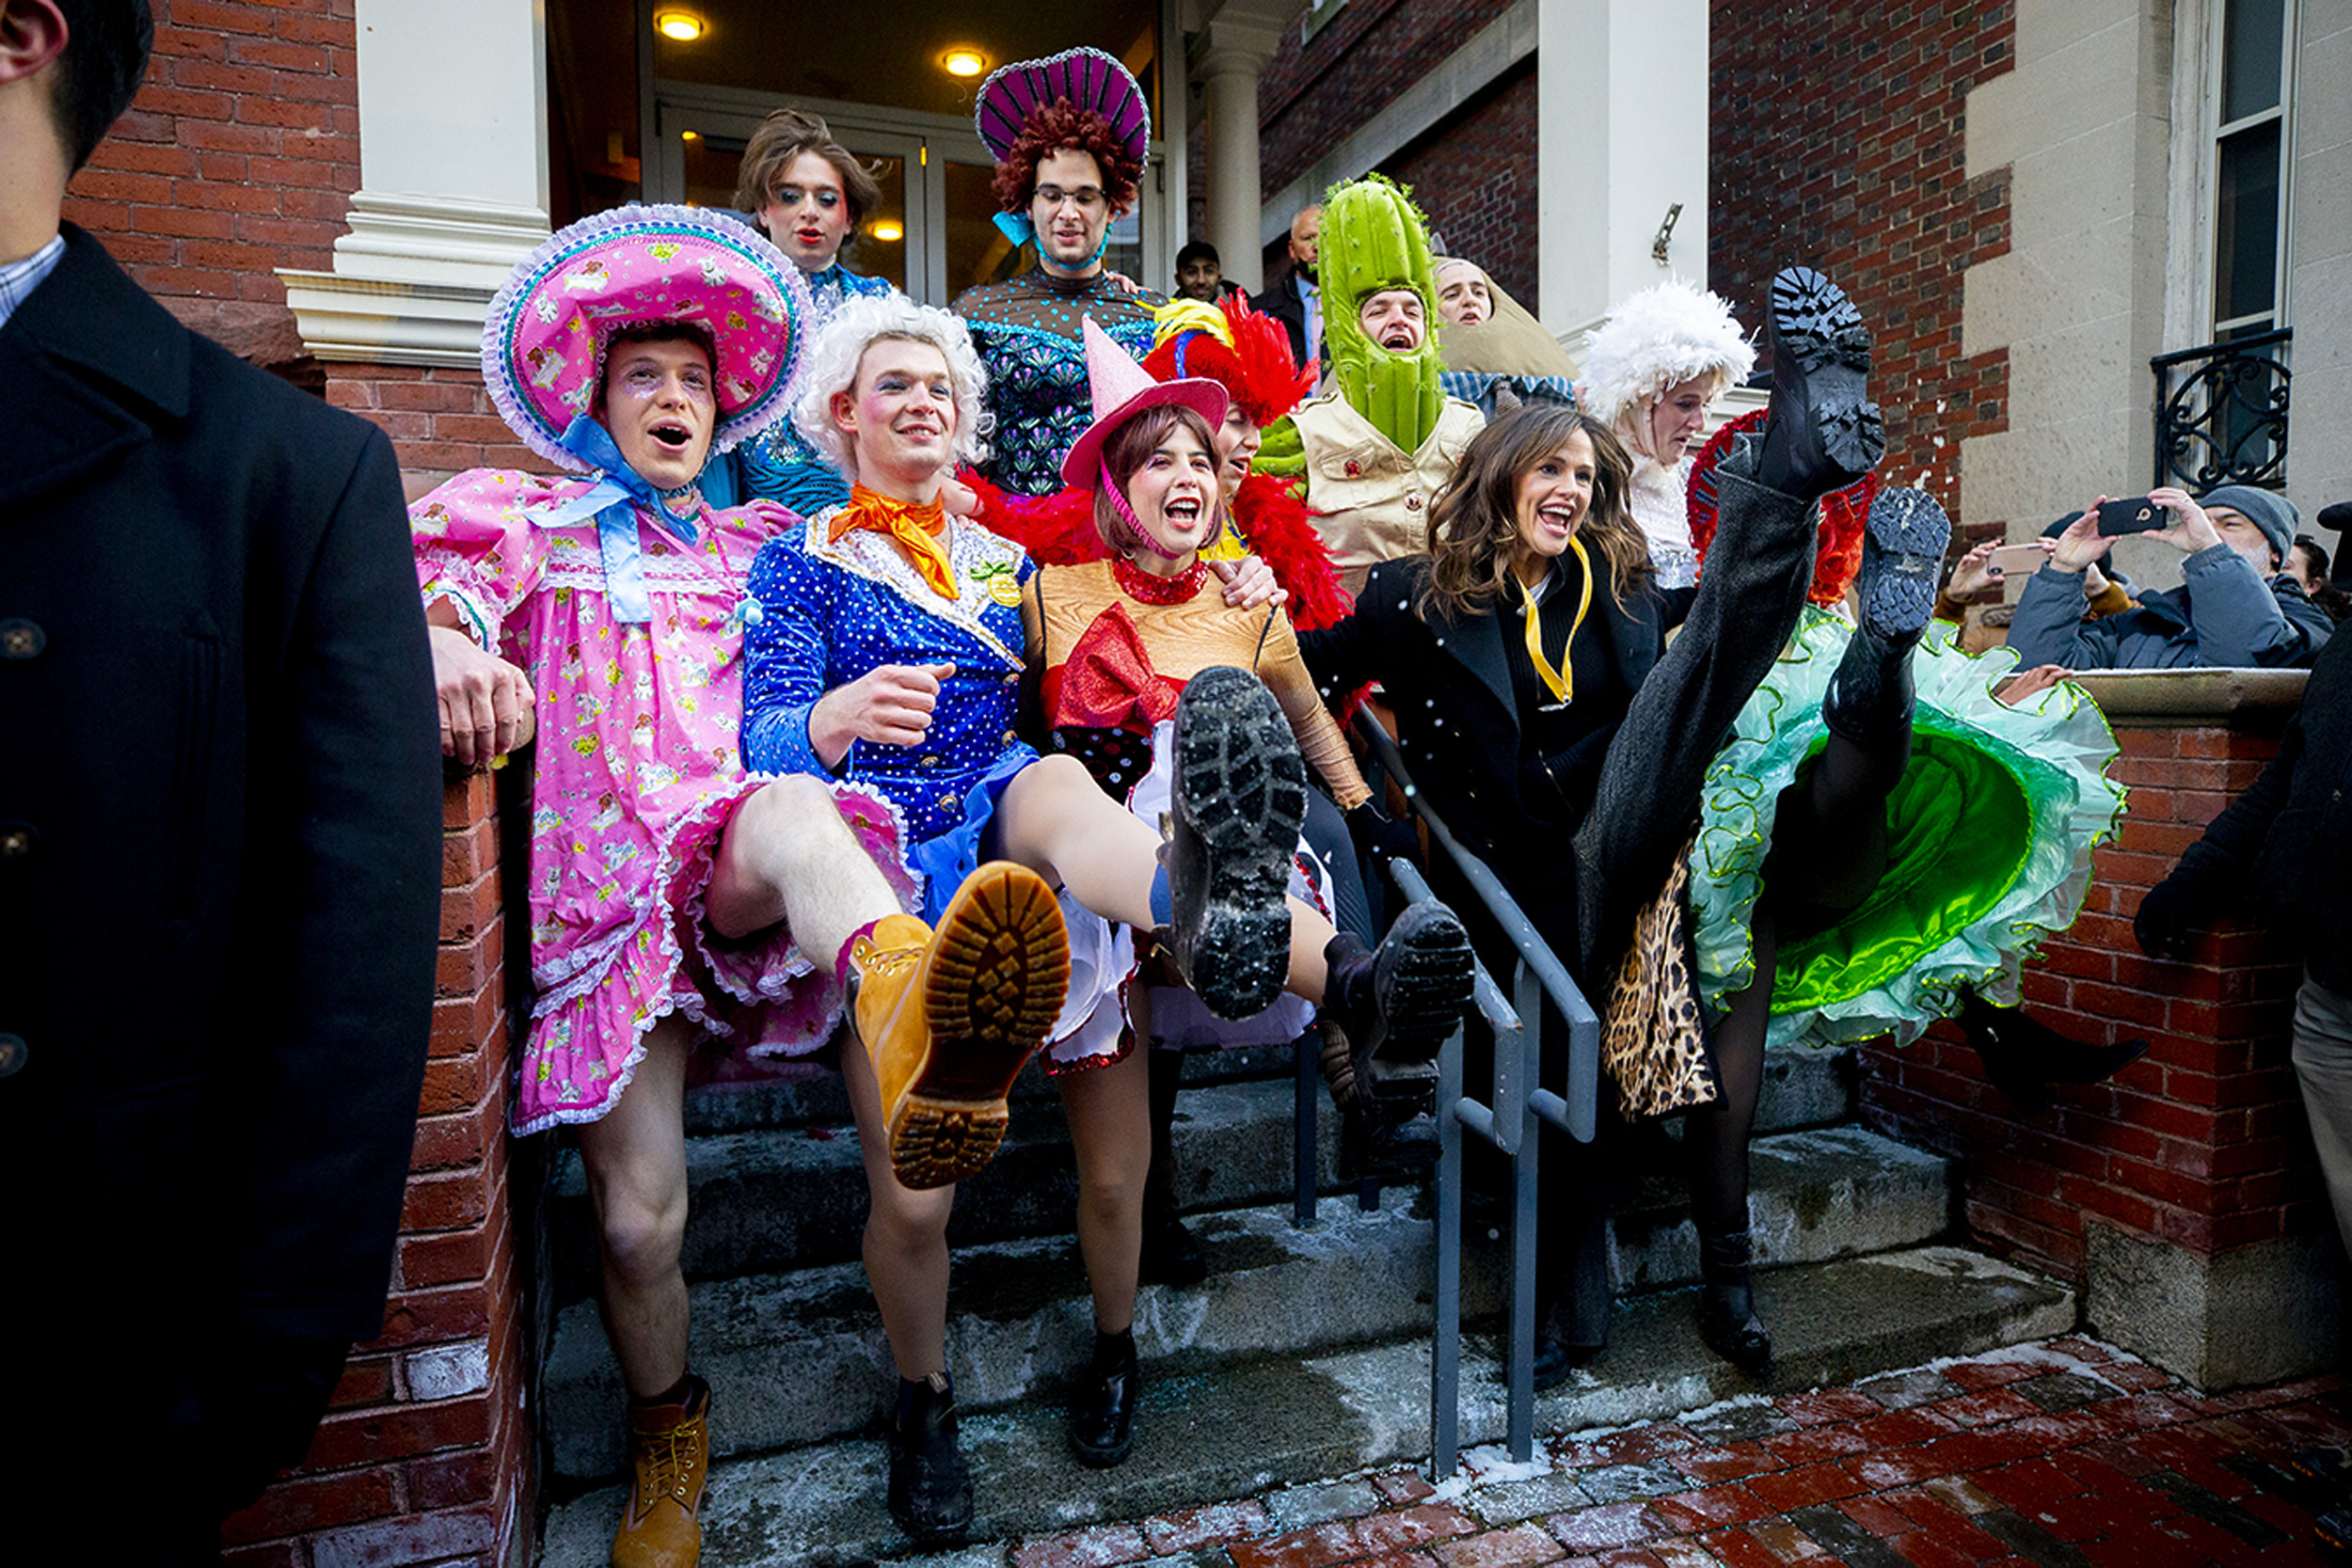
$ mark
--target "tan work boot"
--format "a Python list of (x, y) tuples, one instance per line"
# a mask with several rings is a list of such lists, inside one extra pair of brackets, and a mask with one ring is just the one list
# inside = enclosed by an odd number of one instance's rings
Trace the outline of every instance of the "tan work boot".
[(886, 916), (852, 946), (850, 968), (852, 1022), (874, 1066), (894, 1169), (900, 1183), (915, 1191), (948, 1185), (977, 1172), (993, 1156), (1008, 1126), (1006, 1097), (1021, 1068), (1042, 1043), (1062, 1008), (1070, 975), (1067, 934), (1056, 896), (1041, 878), (1026, 868), (1002, 862), (981, 865), (958, 891), (934, 932), (910, 915)]
[(684, 1402), (632, 1409), (628, 1418), (628, 1444), (633, 1479), (629, 1498), (611, 1551), (612, 1568), (692, 1568), (699, 1557), (701, 1531), (698, 1515), (707, 1479), (708, 1452), (707, 1413), (709, 1401), (707, 1386), (696, 1378)]

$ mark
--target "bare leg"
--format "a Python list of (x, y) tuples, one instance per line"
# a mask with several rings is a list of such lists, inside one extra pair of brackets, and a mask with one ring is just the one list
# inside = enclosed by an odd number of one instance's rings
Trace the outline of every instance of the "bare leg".
[(1150, 1163), (1148, 1034), (1137, 1018), (1139, 1044), (1125, 1059), (1104, 1068), (1065, 1075), (1057, 1081), (1071, 1129), (1079, 1179), (1077, 1236), (1092, 1292), (1094, 1323), (1098, 1333), (1118, 1334), (1132, 1327), (1141, 1241), (1142, 1197)]
[(851, 1043), (841, 1054), (841, 1067), (859, 1133), (861, 1156), (868, 1183), (870, 1206), (863, 1242), (863, 1259), (900, 1378), (913, 1381), (946, 1370), (945, 1337), (949, 1256), (945, 1232), (953, 1203), (954, 1186), (920, 1191), (904, 1188), (894, 1174), (875, 1075), (865, 1053)]
[(655, 1025), (644, 1037), (645, 1052), (629, 1085), (606, 1117), (579, 1127), (580, 1142), (600, 1235), (600, 1258), (608, 1331), (629, 1395), (644, 1401), (674, 1388), (688, 1370), (688, 1300), (679, 1259), (688, 1208), (682, 1101), (691, 1024), (675, 1015)]
[(861, 927), (900, 910), (898, 900), (840, 815), (830, 791), (814, 777), (796, 775), (780, 779), (747, 799), (738, 807), (723, 836), (707, 896), (708, 922), (723, 936), (739, 938), (787, 919), (801, 949), (820, 966), (831, 962)]
[[(1074, 757), (1057, 753), (1024, 769), (1004, 790), (995, 819), (1001, 853), (1071, 891), (1083, 906), (1108, 920), (1149, 931), (1156, 925), (1149, 895), (1158, 869), (1159, 836), (1124, 808), (1111, 800)], [(1334, 933), (1331, 924), (1303, 902), (1291, 897), (1291, 954), (1287, 990), (1311, 1001), (1321, 1001), (1325, 986), (1324, 949)]]

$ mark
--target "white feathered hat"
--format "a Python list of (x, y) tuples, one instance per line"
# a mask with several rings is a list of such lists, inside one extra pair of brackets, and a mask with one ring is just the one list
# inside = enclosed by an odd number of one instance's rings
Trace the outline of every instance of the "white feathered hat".
[(1578, 406), (1613, 427), (1629, 409), (1677, 384), (1709, 372), (1721, 373), (1728, 386), (1743, 380), (1754, 368), (1755, 353), (1723, 298), (1681, 279), (1671, 279), (1633, 293), (1613, 309), (1599, 327), (1587, 334), (1583, 374), (1574, 387)]

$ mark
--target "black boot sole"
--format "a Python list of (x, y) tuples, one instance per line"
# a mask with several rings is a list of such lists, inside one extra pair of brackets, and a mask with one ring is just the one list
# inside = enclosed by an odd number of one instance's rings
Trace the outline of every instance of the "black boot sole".
[[(1831, 470), (1824, 483), (1802, 487), (1820, 494), (1850, 485), (1878, 465), (1885, 451), (1881, 408), (1867, 398), (1867, 376), (1870, 367), (1871, 335), (1845, 293), (1814, 268), (1788, 267), (1776, 274), (1771, 286), (1768, 328), (1773, 358), (1774, 389), (1790, 391), (1804, 406)], [(1759, 471), (1757, 481), (1774, 488), (1783, 488)]]
[(1168, 852), (1172, 901), (1171, 942), (1178, 966), (1212, 1014), (1230, 1020), (1250, 1017), (1267, 1007), (1282, 990), (1290, 965), (1290, 914), (1285, 898), (1291, 863), (1306, 811), (1306, 773), (1288, 722), (1263, 683), (1244, 670), (1216, 666), (1193, 675), (1179, 701), (1173, 742), (1177, 749), (1172, 785), (1173, 832)]
[(1474, 990), (1474, 958), (1465, 927), (1448, 907), (1426, 900), (1406, 907), (1381, 943), (1374, 970), (1374, 1022), (1355, 1051), (1354, 1065), (1359, 1087), (1376, 1085), (1381, 1075), (1375, 1064), (1409, 1065), (1432, 1061), (1462, 1019)]
[(1868, 514), (1857, 582), (1862, 628), (1887, 642), (1915, 642), (1932, 615), (1950, 535), (1950, 522), (1943, 508), (1923, 490), (1891, 487), (1878, 492)]

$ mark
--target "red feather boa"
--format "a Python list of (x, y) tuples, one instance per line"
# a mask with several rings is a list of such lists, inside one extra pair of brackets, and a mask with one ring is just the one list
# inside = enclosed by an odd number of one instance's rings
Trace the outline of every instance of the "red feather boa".
[[(1839, 604), (1859, 570), (1865, 524), (1878, 486), (1875, 474), (1867, 474), (1855, 484), (1823, 497), (1815, 573), (1808, 597), (1813, 604), (1826, 608)], [(1762, 426), (1766, 411), (1756, 410), (1725, 422), (1701, 448), (1695, 458), (1689, 492), (1688, 515), (1693, 546), (1703, 562), (1714, 534), (1717, 518), (1713, 474), (1736, 434)]]

